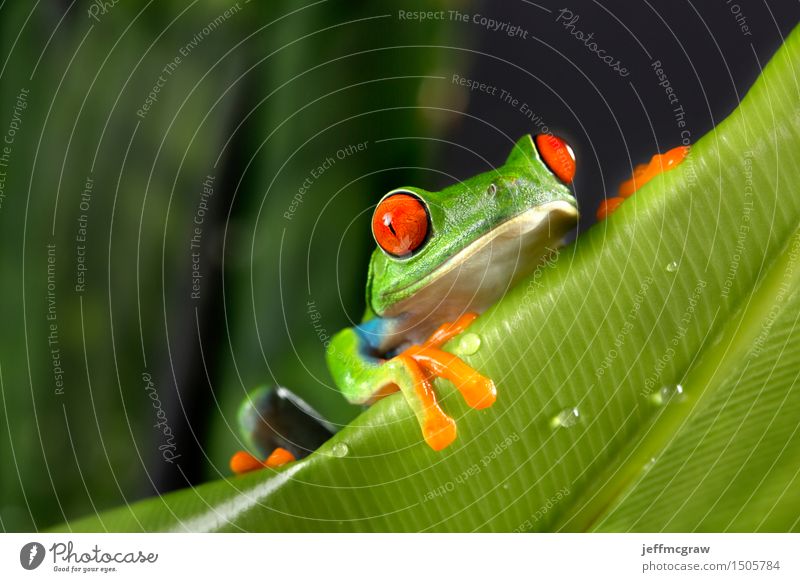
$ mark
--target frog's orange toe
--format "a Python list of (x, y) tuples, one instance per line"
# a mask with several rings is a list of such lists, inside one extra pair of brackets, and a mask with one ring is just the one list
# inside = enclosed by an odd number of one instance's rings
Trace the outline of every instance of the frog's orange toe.
[(423, 428), (423, 435), (427, 444), (435, 451), (439, 451), (450, 445), (455, 439), (457, 435), (457, 429), (455, 421), (447, 415), (432, 416), (427, 419)]
[(627, 198), (633, 194), (648, 182), (660, 174), (669, 171), (681, 163), (689, 152), (689, 146), (679, 146), (661, 154), (657, 154), (652, 157), (648, 164), (640, 164), (635, 168), (631, 178), (620, 185), (618, 192), (621, 197)]
[(296, 460), (296, 457), (288, 450), (278, 447), (270, 455), (264, 462), (265, 467), (276, 468)]
[(624, 202), (624, 198), (620, 197), (614, 197), (603, 200), (603, 201), (598, 208), (596, 215), (598, 221), (603, 220), (618, 209), (620, 205)]
[(682, 162), (690, 150), (690, 146), (679, 146), (661, 154), (657, 154), (652, 157), (648, 164), (640, 164), (635, 167), (631, 177), (620, 185), (618, 191), (619, 196), (604, 200), (598, 208), (596, 215), (598, 220), (602, 220), (611, 214), (629, 197), (648, 182), (657, 176), (674, 168)]
[(264, 464), (258, 459), (246, 451), (238, 451), (230, 458), (229, 465), (233, 473), (238, 475), (250, 472), (264, 467)]
[(295, 456), (288, 450), (278, 447), (270, 455), (266, 460), (262, 461), (246, 451), (239, 451), (232, 456), (229, 462), (229, 466), (234, 474), (239, 475), (266, 467), (271, 468), (276, 468), (296, 460)]
[(496, 386), (492, 380), (488, 378), (476, 373), (474, 378), (469, 381), (469, 397), (466, 390), (462, 389), (461, 391), (468, 405), (479, 410), (487, 408), (491, 406), (495, 403), (497, 396)]

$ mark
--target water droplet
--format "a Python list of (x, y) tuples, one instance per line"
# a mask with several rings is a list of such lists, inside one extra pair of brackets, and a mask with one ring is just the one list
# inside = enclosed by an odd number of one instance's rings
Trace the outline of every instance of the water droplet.
[(676, 261), (670, 261), (666, 266), (666, 270), (671, 273), (673, 273), (677, 271), (679, 266), (678, 262)]
[(332, 456), (339, 458), (345, 457), (349, 453), (349, 449), (347, 445), (343, 442), (339, 442), (334, 444), (331, 450)]
[(643, 469), (644, 471), (648, 471), (652, 469), (656, 462), (656, 458), (655, 457), (651, 457), (649, 461), (644, 465)]
[(510, 485), (508, 483), (504, 483), (503, 485), (503, 489), (509, 489)]
[(471, 355), (476, 353), (480, 347), (481, 343), (480, 337), (474, 333), (466, 333), (460, 337), (456, 350), (459, 354), (466, 355)]
[(671, 386), (663, 386), (656, 392), (650, 395), (650, 399), (652, 403), (658, 406), (661, 406), (673, 401), (679, 402), (683, 400), (684, 396), (684, 388), (679, 384)]
[(552, 428), (558, 428), (560, 427), (569, 428), (576, 425), (580, 419), (580, 414), (577, 407), (571, 407), (563, 410), (557, 415), (551, 419), (550, 424)]

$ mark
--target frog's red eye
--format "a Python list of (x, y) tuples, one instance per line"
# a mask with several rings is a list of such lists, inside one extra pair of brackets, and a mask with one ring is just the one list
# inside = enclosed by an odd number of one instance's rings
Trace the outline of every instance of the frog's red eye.
[(417, 250), (425, 241), (428, 229), (428, 216), (426, 208), (421, 201), (412, 195), (399, 193), (387, 197), (379, 203), (372, 220), (372, 229), (375, 240), (382, 249), (391, 255), (399, 257), (405, 256)]
[(536, 136), (535, 140), (536, 146), (541, 157), (550, 170), (563, 182), (567, 184), (571, 183), (574, 177), (576, 169), (576, 163), (574, 153), (571, 147), (562, 139), (553, 135), (545, 134), (541, 134)]

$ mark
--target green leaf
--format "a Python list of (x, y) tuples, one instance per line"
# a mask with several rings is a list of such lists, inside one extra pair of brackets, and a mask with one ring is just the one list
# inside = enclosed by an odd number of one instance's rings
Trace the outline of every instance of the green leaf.
[[(74, 530), (322, 531), (625, 530), (799, 530), (800, 400), (795, 383), (800, 365), (797, 324), (800, 241), (800, 198), (793, 189), (800, 178), (800, 102), (794, 67), (800, 63), (800, 32), (794, 32), (734, 113), (695, 145), (684, 163), (645, 186), (606, 222), (598, 224), (480, 318), (471, 330), (481, 338), (480, 350), (464, 359), (498, 383), (498, 402), (480, 413), (467, 408), (449, 385), (438, 383), (445, 409), (458, 420), (459, 440), (439, 454), (427, 449), (402, 397), (390, 397), (373, 406), (312, 456), (276, 473), (268, 470), (167, 495), (64, 526)], [(458, 338), (448, 347), (457, 352)]]

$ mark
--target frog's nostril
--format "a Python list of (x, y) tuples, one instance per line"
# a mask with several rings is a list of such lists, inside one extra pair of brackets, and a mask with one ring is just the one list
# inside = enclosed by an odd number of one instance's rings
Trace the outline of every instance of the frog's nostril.
[(493, 183), (491, 183), (487, 189), (487, 193), (491, 196), (493, 196), (497, 194), (497, 186)]

